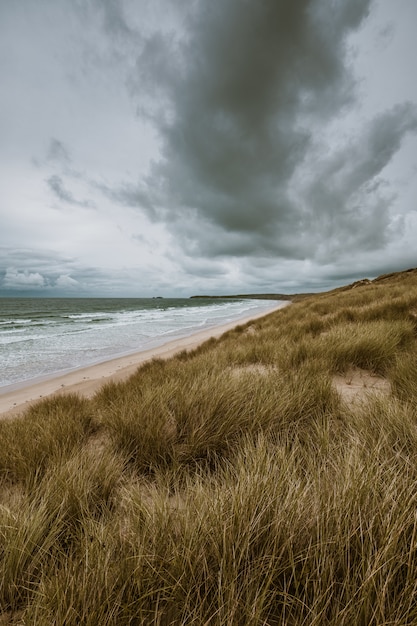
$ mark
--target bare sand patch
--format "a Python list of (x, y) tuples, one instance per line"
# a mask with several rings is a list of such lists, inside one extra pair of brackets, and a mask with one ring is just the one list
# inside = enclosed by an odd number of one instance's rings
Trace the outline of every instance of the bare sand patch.
[(89, 437), (86, 443), (86, 449), (93, 454), (99, 454), (103, 452), (109, 445), (110, 439), (108, 434), (102, 430), (100, 430)]
[(270, 373), (277, 368), (274, 366), (268, 366), (260, 363), (258, 364), (249, 364), (240, 366), (236, 366), (231, 368), (232, 375), (238, 377), (248, 373), (259, 375), (266, 375)]
[(355, 404), (360, 403), (371, 395), (388, 395), (391, 390), (390, 382), (385, 378), (381, 377), (370, 371), (358, 368), (352, 368), (344, 373), (333, 377), (333, 386), (340, 395), (343, 401), (347, 404)]

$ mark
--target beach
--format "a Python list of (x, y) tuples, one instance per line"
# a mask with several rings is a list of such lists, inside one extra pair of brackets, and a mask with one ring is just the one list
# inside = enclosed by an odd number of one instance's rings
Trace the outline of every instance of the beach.
[(262, 317), (289, 304), (289, 302), (279, 302), (276, 306), (268, 311), (250, 315), (244, 318), (196, 332), (188, 336), (172, 340), (162, 345), (146, 350), (141, 350), (132, 354), (106, 360), (90, 366), (79, 368), (57, 376), (49, 376), (34, 383), (10, 385), (0, 392), (0, 419), (12, 417), (22, 412), (33, 403), (43, 398), (54, 394), (77, 393), (85, 397), (92, 397), (106, 382), (124, 380), (134, 373), (139, 366), (147, 361), (157, 358), (167, 359), (184, 350), (192, 350), (211, 338), (216, 338), (237, 326)]

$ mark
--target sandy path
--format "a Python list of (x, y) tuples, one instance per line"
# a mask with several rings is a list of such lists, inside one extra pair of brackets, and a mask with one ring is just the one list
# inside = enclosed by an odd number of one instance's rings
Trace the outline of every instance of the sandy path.
[(227, 331), (239, 325), (264, 316), (290, 303), (281, 301), (276, 307), (271, 310), (198, 332), (184, 338), (176, 339), (158, 347), (116, 358), (94, 365), (77, 369), (59, 376), (51, 377), (33, 384), (16, 386), (13, 388), (7, 387), (4, 392), (0, 391), (0, 419), (10, 417), (20, 412), (41, 398), (54, 394), (60, 394), (68, 392), (76, 392), (90, 398), (105, 383), (111, 380), (116, 381), (125, 379), (135, 372), (139, 365), (153, 358), (168, 358), (183, 350), (191, 350), (212, 337), (217, 338)]

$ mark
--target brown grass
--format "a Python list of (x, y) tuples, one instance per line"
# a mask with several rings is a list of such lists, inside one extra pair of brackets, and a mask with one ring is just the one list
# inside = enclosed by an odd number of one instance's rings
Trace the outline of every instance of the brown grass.
[(417, 624), (417, 348), (416, 344), (417, 276), (410, 272), (326, 294), (312, 296), (167, 361), (155, 361), (142, 366), (129, 381), (105, 385), (91, 401), (69, 396), (42, 401), (21, 418), (0, 423), (0, 614), (4, 624), (119, 626), (139, 624), (178, 625), (407, 625)]

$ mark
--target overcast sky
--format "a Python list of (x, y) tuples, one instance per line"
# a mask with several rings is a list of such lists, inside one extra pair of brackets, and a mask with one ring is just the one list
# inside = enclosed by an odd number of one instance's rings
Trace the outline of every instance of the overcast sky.
[(0, 0), (0, 295), (138, 296), (315, 291), (417, 265), (417, 75), (416, 0), (52, 0)]

